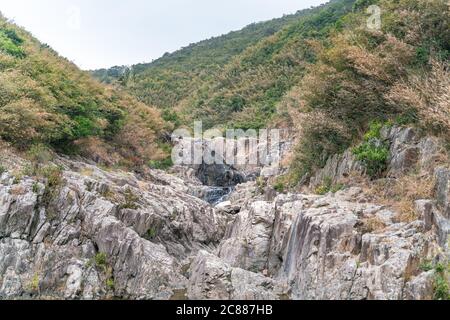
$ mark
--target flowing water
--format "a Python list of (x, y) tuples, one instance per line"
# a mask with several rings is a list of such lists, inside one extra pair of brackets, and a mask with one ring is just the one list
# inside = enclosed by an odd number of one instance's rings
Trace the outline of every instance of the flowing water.
[(205, 200), (209, 203), (214, 206), (218, 204), (227, 200), (230, 194), (234, 191), (234, 187), (210, 187), (207, 193), (206, 192)]

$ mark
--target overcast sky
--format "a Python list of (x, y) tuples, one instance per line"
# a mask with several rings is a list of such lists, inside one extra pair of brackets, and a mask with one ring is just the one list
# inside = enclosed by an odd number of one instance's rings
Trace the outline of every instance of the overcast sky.
[(240, 29), (248, 24), (277, 17), (326, 2), (326, 0), (124, 0), (0, 0), (0, 11), (6, 16), (25, 28), (43, 42), (49, 44), (62, 55), (68, 58), (84, 69), (90, 69), (147, 62), (194, 42)]

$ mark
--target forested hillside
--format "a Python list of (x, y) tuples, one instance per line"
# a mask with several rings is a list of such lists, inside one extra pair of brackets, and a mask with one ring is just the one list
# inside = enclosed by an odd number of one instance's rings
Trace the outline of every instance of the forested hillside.
[[(305, 76), (284, 98), (279, 108), (290, 113), (290, 119), (298, 128), (300, 138), (296, 157), (292, 163), (293, 179), (295, 184), (302, 176), (323, 166), (329, 157), (355, 145), (354, 153), (360, 161), (366, 165), (372, 176), (376, 177), (383, 173), (389, 152), (379, 140), (381, 125), (414, 125), (429, 133), (448, 139), (450, 127), (450, 77), (449, 73), (450, 33), (450, 18), (447, 1), (441, 0), (358, 0), (351, 13), (342, 18), (335, 26), (336, 30), (323, 42), (315, 63), (309, 66)], [(381, 9), (381, 30), (371, 30), (367, 26), (366, 8), (370, 4), (377, 4)]]
[[(329, 4), (300, 11), (298, 13), (269, 21), (251, 25), (239, 31), (191, 45), (176, 52), (165, 56), (149, 64), (139, 64), (128, 69), (124, 67), (115, 67), (108, 70), (93, 71), (94, 76), (107, 83), (118, 83), (140, 100), (163, 109), (165, 119), (180, 124), (189, 124), (193, 117), (203, 119), (207, 126), (225, 124), (235, 118), (234, 114), (244, 110), (258, 109), (261, 113), (248, 123), (243, 119), (236, 120), (241, 127), (259, 127), (274, 110), (274, 104), (295, 81), (307, 61), (312, 59), (311, 46), (302, 42), (299, 37), (315, 38), (319, 36), (343, 14), (351, 9), (353, 0), (334, 0)], [(258, 81), (251, 87), (248, 81)], [(224, 105), (225, 111), (217, 106)]]
[[(121, 69), (111, 70), (123, 75), (119, 82), (125, 90), (144, 102), (153, 103), (163, 110), (164, 118), (177, 125), (191, 125), (193, 120), (203, 120), (205, 127), (260, 128), (269, 125), (295, 126), (299, 132), (298, 150), (292, 165), (291, 182), (296, 183), (302, 176), (323, 166), (329, 157), (361, 142), (365, 133), (372, 127), (372, 136), (377, 134), (377, 128), (386, 123), (413, 123), (434, 134), (444, 135), (448, 134), (450, 120), (448, 69), (450, 36), (448, 3), (443, 0), (336, 0), (317, 8), (304, 11), (283, 21), (284, 28), (263, 38), (261, 32), (251, 41), (242, 41), (240, 37), (264, 23), (227, 36), (198, 44), (162, 58), (151, 64), (134, 66), (124, 74)], [(385, 148), (367, 143), (354, 150), (359, 159), (374, 166), (379, 171), (386, 156)], [(366, 9), (371, 5), (377, 5), (381, 10), (381, 29), (368, 29), (367, 22), (370, 16)], [(251, 44), (261, 37), (259, 42)]]
[(98, 83), (88, 73), (80, 71), (75, 65), (60, 56), (46, 45), (41, 43), (27, 32), (0, 16), (0, 138), (18, 148), (24, 150), (52, 148), (63, 153), (77, 154), (81, 153), (101, 162), (130, 165), (144, 163), (151, 159), (164, 157), (164, 153), (159, 149), (157, 141), (158, 135), (166, 129), (158, 111), (123, 93), (119, 93)]

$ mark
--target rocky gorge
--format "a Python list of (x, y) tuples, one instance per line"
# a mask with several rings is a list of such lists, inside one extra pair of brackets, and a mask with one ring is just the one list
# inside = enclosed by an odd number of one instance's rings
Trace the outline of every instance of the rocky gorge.
[[(401, 219), (395, 207), (379, 202), (354, 176), (365, 176), (364, 170), (351, 151), (331, 158), (323, 169), (310, 178), (309, 187), (282, 193), (273, 189), (268, 168), (259, 168), (258, 181), (235, 168), (230, 181), (229, 168), (193, 168), (176, 166), (167, 172), (149, 169), (136, 173), (103, 168), (82, 158), (57, 156), (44, 166), (45, 179), (39, 179), (32, 171), (33, 164), (3, 146), (1, 155), (0, 202), (0, 299), (312, 299), (383, 299), (435, 299), (437, 277), (448, 277), (437, 266), (447, 266), (449, 255), (448, 243), (450, 211), (450, 170), (448, 163), (440, 161), (441, 145), (438, 139), (422, 136), (413, 128), (392, 127), (383, 129), (383, 139), (388, 142), (391, 154), (385, 180), (401, 178), (409, 172), (420, 170), (433, 178), (433, 196), (414, 200), (414, 215), (408, 219)], [(337, 184), (346, 179), (339, 189), (321, 194), (312, 191), (325, 180)], [(225, 182), (214, 186), (214, 181)]]

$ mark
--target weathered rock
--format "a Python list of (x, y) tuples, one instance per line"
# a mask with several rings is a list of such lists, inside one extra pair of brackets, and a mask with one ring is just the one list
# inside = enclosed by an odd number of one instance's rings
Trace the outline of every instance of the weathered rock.
[[(64, 168), (62, 184), (55, 192), (49, 203), (43, 202), (44, 185), (36, 184), (32, 178), (25, 178), (14, 185), (8, 174), (3, 174), (0, 186), (0, 289), (0, 297), (17, 297), (34, 296), (75, 299), (80, 298), (98, 298), (110, 296), (137, 299), (169, 299), (177, 289), (186, 288), (187, 279), (182, 275), (180, 260), (201, 248), (214, 247), (224, 235), (227, 217), (215, 212), (206, 202), (192, 196), (187, 191), (190, 185), (185, 185), (182, 180), (163, 173), (152, 172), (151, 180), (141, 180), (135, 176), (124, 172), (106, 172), (88, 164), (60, 158), (57, 162)], [(95, 258), (99, 253), (106, 254), (106, 260), (100, 265), (95, 265)]]
[[(237, 185), (229, 195), (214, 205), (203, 200), (210, 198), (214, 188), (202, 185), (194, 168), (175, 167), (171, 174), (156, 170), (145, 170), (138, 174), (103, 170), (82, 160), (58, 158), (54, 162), (63, 168), (61, 184), (50, 191), (42, 182), (30, 177), (17, 178), (10, 174), (26, 165), (26, 161), (9, 154), (4, 160), (8, 170), (0, 177), (0, 298), (102, 299), (111, 297), (127, 299), (345, 299), (430, 299), (433, 295), (434, 271), (426, 272), (420, 269), (421, 262), (433, 260), (438, 254), (440, 262), (448, 253), (450, 172), (444, 167), (435, 170), (436, 184), (436, 199), (418, 200), (415, 204), (418, 220), (410, 223), (398, 223), (398, 214), (387, 207), (370, 203), (371, 197), (357, 185), (324, 196), (305, 194), (280, 194), (262, 183), (250, 182)], [(412, 130), (392, 128), (382, 133), (390, 144), (392, 155), (389, 166), (390, 179), (403, 175), (417, 164), (430, 172), (438, 158), (439, 142), (431, 138), (422, 139)], [(310, 180), (312, 185), (322, 183), (325, 178), (337, 181), (354, 172), (364, 172), (350, 152), (329, 159), (326, 167)]]
[(274, 211), (271, 203), (260, 201), (252, 202), (249, 209), (239, 213), (232, 226), (227, 230), (225, 238), (221, 243), (218, 249), (218, 256), (233, 267), (239, 267), (248, 270), (260, 272), (267, 268), (267, 264), (269, 251), (274, 218)]
[(232, 204), (231, 201), (224, 201), (226, 202), (222, 202), (215, 206), (216, 213), (217, 212), (219, 212), (225, 214), (229, 214), (233, 215), (238, 214), (241, 209), (239, 206), (235, 205)]
[[(395, 224), (395, 213), (373, 204), (353, 201), (363, 191), (353, 188), (339, 192), (335, 195), (321, 196), (297, 195), (279, 195), (273, 204), (259, 201), (252, 203), (239, 214), (217, 251), (220, 258), (231, 266), (252, 271), (264, 272), (281, 282), (289, 284), (293, 299), (405, 299), (413, 297), (429, 297), (430, 283), (418, 282), (422, 272), (419, 267), (421, 259), (431, 254), (434, 243), (432, 234), (425, 234), (425, 223), (418, 221), (408, 224)], [(380, 222), (380, 229), (368, 232), (364, 224), (367, 219), (375, 219)], [(406, 283), (410, 287), (407, 295), (404, 290)]]
[[(388, 162), (386, 176), (394, 178), (399, 177), (418, 168), (418, 166), (423, 169), (428, 171), (433, 170), (437, 162), (441, 159), (442, 151), (442, 143), (439, 139), (431, 137), (420, 138), (415, 129), (409, 127), (405, 128), (396, 126), (384, 126), (381, 131), (381, 139), (389, 145), (390, 155)], [(335, 155), (329, 158), (323, 169), (319, 170), (311, 177), (309, 186), (313, 189), (319, 186), (326, 180), (330, 180), (334, 183), (338, 182), (352, 174), (364, 175), (365, 171), (364, 167), (356, 160), (351, 150), (347, 150), (342, 154)]]
[(198, 255), (194, 260), (191, 266), (188, 290), (188, 297), (191, 299), (211, 299), (256, 300), (277, 300), (287, 296), (286, 288), (282, 284), (275, 281), (260, 274), (254, 273), (241, 269), (232, 267), (215, 256), (204, 251), (200, 251)]

